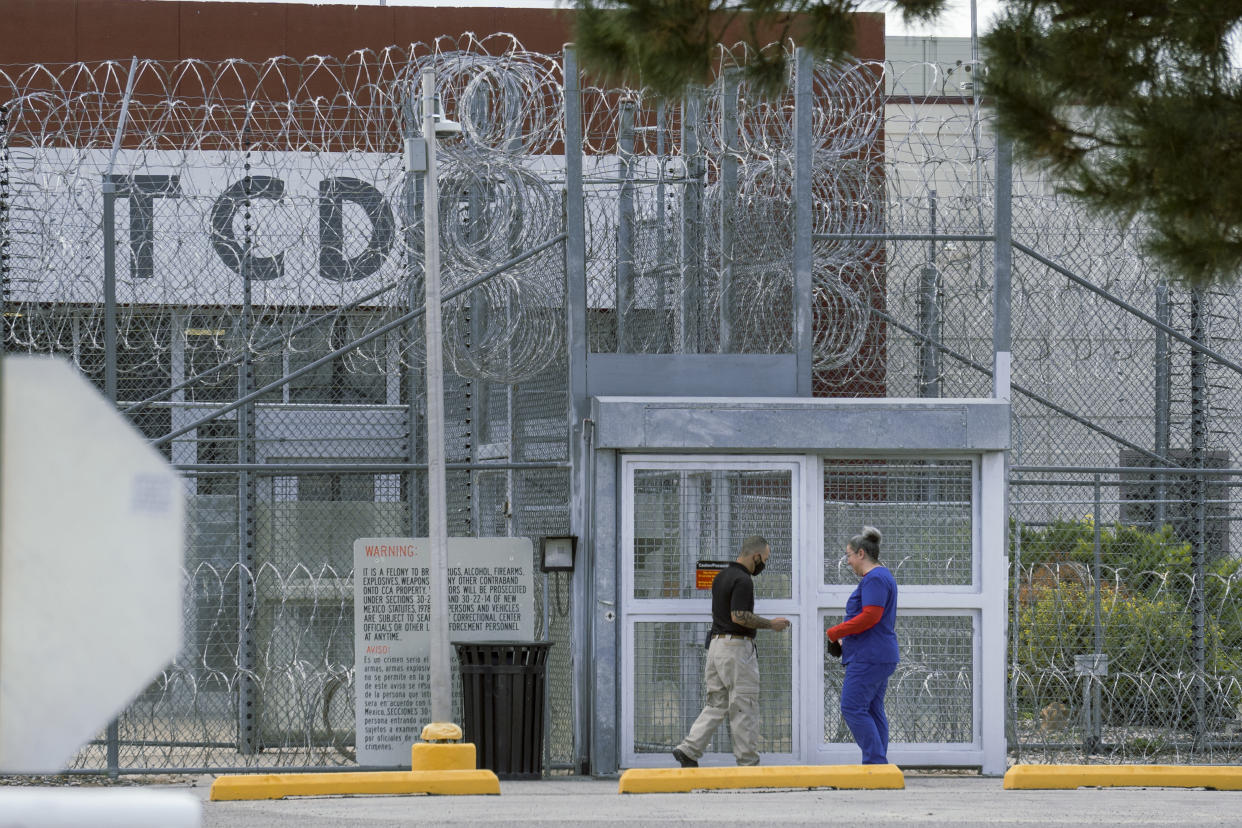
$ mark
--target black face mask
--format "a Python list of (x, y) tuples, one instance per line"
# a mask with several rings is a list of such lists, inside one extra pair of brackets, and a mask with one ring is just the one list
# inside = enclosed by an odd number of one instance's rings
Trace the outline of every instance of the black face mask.
[(754, 562), (753, 568), (752, 575), (758, 575), (764, 570), (766, 565), (764, 561), (760, 557), (760, 559)]

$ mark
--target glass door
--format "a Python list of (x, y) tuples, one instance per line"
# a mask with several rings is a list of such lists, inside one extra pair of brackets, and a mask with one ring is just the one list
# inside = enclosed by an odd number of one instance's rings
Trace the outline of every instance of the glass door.
[[(803, 680), (797, 633), (802, 626), (799, 548), (804, 543), (802, 483), (805, 479), (803, 458), (643, 458), (623, 461), (622, 548), (622, 763), (624, 767), (667, 766), (671, 750), (682, 740), (702, 708), (705, 640), (711, 621), (710, 586), (711, 563), (735, 560), (744, 539), (757, 534), (768, 540), (773, 553), (764, 572), (755, 578), (756, 612), (767, 617), (784, 616), (793, 620), (792, 631), (760, 631), (757, 640), (761, 681), (761, 732), (759, 749), (767, 763), (791, 763), (801, 754), (800, 699), (794, 690)], [(718, 730), (702, 764), (732, 764), (734, 760), (727, 722)]]
[(846, 563), (845, 549), (849, 539), (870, 524), (882, 530), (881, 562), (892, 571), (900, 587), (897, 631), (901, 661), (889, 682), (885, 706), (890, 728), (889, 759), (898, 764), (970, 764), (979, 747), (977, 681), (980, 622), (978, 543), (978, 462), (972, 458), (856, 457), (820, 459), (822, 510), (820, 578), (815, 589), (819, 639), (816, 656), (821, 669), (815, 696), (823, 701), (812, 742), (817, 746), (809, 762), (858, 763), (861, 755), (838, 710), (844, 667), (826, 652), (826, 630), (843, 620), (844, 605), (859, 580)]

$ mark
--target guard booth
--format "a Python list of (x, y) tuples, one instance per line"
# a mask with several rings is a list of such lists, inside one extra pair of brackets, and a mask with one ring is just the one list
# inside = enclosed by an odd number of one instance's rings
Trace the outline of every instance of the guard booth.
[[(901, 766), (977, 766), (990, 775), (1005, 770), (1004, 698), (1007, 563), (1004, 453), (1009, 441), (1009, 405), (1005, 400), (598, 398), (592, 400), (595, 437), (588, 473), (593, 485), (592, 568), (592, 764), (597, 770), (670, 765), (669, 754), (689, 729), (703, 703), (704, 640), (710, 621), (710, 592), (695, 575), (699, 561), (733, 560), (744, 537), (757, 533), (770, 541), (773, 556), (756, 582), (756, 612), (792, 619), (790, 631), (759, 633), (763, 762), (769, 764), (858, 763), (860, 754), (837, 709), (844, 669), (826, 650), (825, 630), (842, 619), (846, 600), (858, 581), (843, 559), (846, 541), (868, 523), (883, 530), (882, 561), (896, 576), (900, 591), (897, 629), (902, 661), (889, 683), (890, 759)], [(703, 764), (733, 764), (727, 725), (719, 730)]]

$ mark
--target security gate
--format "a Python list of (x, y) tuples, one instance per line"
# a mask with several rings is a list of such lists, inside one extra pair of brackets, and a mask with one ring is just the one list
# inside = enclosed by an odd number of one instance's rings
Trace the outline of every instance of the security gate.
[[(898, 632), (902, 662), (890, 681), (886, 706), (891, 728), (890, 761), (907, 766), (981, 766), (990, 773), (1004, 770), (1003, 667), (984, 671), (984, 652), (1004, 652), (1004, 566), (984, 565), (982, 516), (989, 494), (984, 482), (1004, 469), (994, 455), (950, 456), (623, 456), (621, 464), (621, 759), (624, 767), (664, 766), (703, 706), (704, 641), (710, 625), (710, 592), (695, 575), (698, 562), (733, 560), (744, 538), (758, 533), (769, 541), (773, 553), (764, 572), (755, 579), (757, 612), (765, 617), (786, 616), (793, 624), (787, 632), (760, 631), (757, 641), (761, 676), (761, 750), (764, 764), (858, 763), (860, 753), (838, 712), (843, 666), (826, 652), (826, 629), (842, 620), (844, 603), (858, 581), (845, 562), (845, 544), (866, 523), (884, 531), (881, 558), (899, 582)], [(727, 722), (717, 733), (703, 764), (733, 764)]]

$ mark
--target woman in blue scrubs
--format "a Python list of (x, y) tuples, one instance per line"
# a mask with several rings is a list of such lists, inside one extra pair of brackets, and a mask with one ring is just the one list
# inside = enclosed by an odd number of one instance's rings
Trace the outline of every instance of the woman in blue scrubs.
[(845, 621), (827, 630), (830, 652), (841, 657), (846, 672), (839, 705), (842, 715), (862, 751), (862, 764), (887, 764), (888, 724), (884, 709), (884, 699), (888, 681), (899, 660), (895, 624), (897, 604), (897, 584), (891, 572), (879, 563), (881, 531), (867, 525), (860, 534), (851, 538), (847, 546), (847, 563), (861, 580), (846, 603)]

